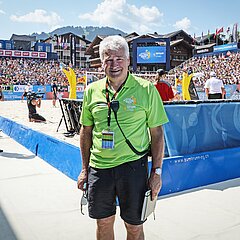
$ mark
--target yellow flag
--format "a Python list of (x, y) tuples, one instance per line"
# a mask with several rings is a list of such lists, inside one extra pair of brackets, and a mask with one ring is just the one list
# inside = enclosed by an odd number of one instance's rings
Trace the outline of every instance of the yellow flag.
[(184, 72), (183, 74), (182, 85), (182, 96), (183, 100), (191, 100), (191, 98), (189, 92), (189, 85), (193, 74), (187, 75), (189, 74)]
[(70, 87), (69, 99), (75, 99), (77, 98), (76, 91), (76, 75), (73, 69), (69, 67), (68, 68), (68, 69), (63, 68), (62, 70), (65, 74), (68, 80)]

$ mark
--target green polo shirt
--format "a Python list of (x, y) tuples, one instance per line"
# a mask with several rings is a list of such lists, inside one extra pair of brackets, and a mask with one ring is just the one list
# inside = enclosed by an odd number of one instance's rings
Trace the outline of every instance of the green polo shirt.
[[(129, 74), (126, 82), (117, 95), (115, 99), (119, 101), (119, 109), (117, 113), (117, 119), (126, 137), (137, 150), (141, 152), (149, 148), (150, 138), (148, 128), (153, 128), (161, 125), (169, 121), (168, 120), (159, 93), (153, 84), (146, 80)], [(114, 149), (102, 149), (102, 131), (108, 129), (107, 122), (108, 109), (106, 97), (106, 77), (89, 85), (85, 90), (80, 123), (85, 126), (93, 126), (93, 130), (92, 134), (93, 138), (93, 144), (91, 149), (90, 162), (90, 166), (103, 169), (117, 166), (126, 162), (137, 160), (141, 157), (132, 151), (127, 144), (116, 122), (113, 111), (111, 114), (110, 130), (114, 132), (114, 139), (115, 145)], [(115, 92), (110, 89), (110, 100)]]

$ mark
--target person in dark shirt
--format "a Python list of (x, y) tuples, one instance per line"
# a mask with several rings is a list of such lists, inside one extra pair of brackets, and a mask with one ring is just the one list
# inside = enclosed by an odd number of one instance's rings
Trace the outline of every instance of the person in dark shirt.
[(53, 107), (56, 107), (57, 93), (58, 93), (57, 80), (54, 80), (53, 83), (52, 88), (53, 98), (52, 99)]
[(4, 101), (4, 96), (3, 91), (1, 85), (0, 87), (0, 101)]
[(157, 69), (157, 74), (156, 78), (157, 82), (155, 83), (155, 87), (156, 87), (161, 97), (162, 101), (170, 101), (174, 98), (174, 94), (172, 88), (170, 84), (164, 80), (166, 74), (164, 70), (163, 69), (159, 69), (158, 71)]
[(32, 122), (45, 122), (46, 120), (46, 119), (37, 113), (36, 108), (36, 107), (40, 108), (41, 106), (41, 98), (35, 99), (37, 98), (30, 98), (27, 100), (27, 104), (29, 112), (29, 121)]

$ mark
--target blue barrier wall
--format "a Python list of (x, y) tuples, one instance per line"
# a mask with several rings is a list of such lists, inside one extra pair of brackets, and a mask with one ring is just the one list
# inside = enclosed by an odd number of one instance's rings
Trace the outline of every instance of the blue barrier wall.
[(173, 156), (189, 154), (222, 149), (240, 147), (240, 102), (218, 102), (214, 103), (185, 104), (177, 105), (164, 105), (170, 122), (164, 125), (166, 144), (169, 156)]
[[(240, 177), (240, 147), (221, 150), (211, 151), (193, 154), (189, 154), (172, 157), (164, 158), (163, 165), (163, 176), (162, 174), (163, 185), (160, 194), (161, 196), (179, 192), (194, 188), (200, 187), (206, 185)], [(35, 154), (74, 180), (76, 180), (81, 169), (81, 158), (79, 148), (59, 140), (16, 123), (6, 118), (0, 116), (0, 127), (4, 133), (8, 135), (27, 148)], [(149, 170), (151, 166), (151, 162), (149, 162)]]
[(28, 149), (32, 152), (37, 156), (38, 156), (65, 174), (72, 179), (76, 180), (81, 168), (81, 164), (80, 151), (77, 147), (54, 138), (42, 133), (37, 132), (30, 128), (21, 125), (16, 123), (11, 120), (4, 118), (0, 116), (0, 127), (3, 131), (6, 134)]

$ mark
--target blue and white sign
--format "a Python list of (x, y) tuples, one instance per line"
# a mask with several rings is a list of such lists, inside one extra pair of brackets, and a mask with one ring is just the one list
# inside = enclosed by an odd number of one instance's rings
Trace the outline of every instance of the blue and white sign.
[[(13, 92), (19, 92), (23, 93), (26, 87), (26, 85), (13, 85)], [(33, 87), (34, 86), (29, 86), (29, 90), (32, 91)]]
[(214, 46), (213, 50), (214, 52), (225, 51), (234, 50), (238, 49), (238, 44), (236, 43), (229, 43), (231, 44), (226, 44), (222, 45)]
[(151, 46), (147, 47), (137, 47), (137, 63), (166, 63), (166, 47), (164, 46)]

